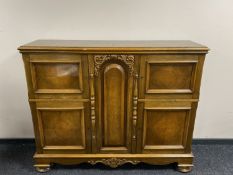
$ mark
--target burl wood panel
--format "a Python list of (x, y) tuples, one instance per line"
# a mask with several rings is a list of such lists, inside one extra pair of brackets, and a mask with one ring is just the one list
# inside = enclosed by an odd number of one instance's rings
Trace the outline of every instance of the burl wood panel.
[(57, 110), (59, 109), (53, 110), (49, 110), (43, 109), (45, 110), (39, 110), (42, 129), (44, 141), (44, 145), (47, 146), (81, 146), (85, 147), (85, 137), (84, 118), (83, 109), (73, 110)]
[(187, 113), (187, 111), (173, 110), (168, 111), (166, 110), (146, 110), (146, 112), (144, 116), (144, 145), (182, 145), (185, 128), (185, 124)]
[(37, 63), (33, 65), (35, 66), (36, 81), (37, 89), (80, 89), (80, 71), (80, 67), (79, 63)]
[(139, 98), (155, 98), (160, 99), (171, 98), (188, 98), (186, 99), (192, 98), (193, 95), (197, 95), (199, 90), (197, 85), (198, 85), (197, 77), (199, 73), (199, 67), (200, 67), (197, 55), (181, 54), (183, 55), (175, 54), (159, 54), (157, 55), (145, 55), (141, 56), (140, 67), (140, 80), (141, 82), (139, 88)]
[(125, 145), (126, 133), (126, 115), (125, 117), (126, 111), (126, 96), (127, 98), (126, 89), (127, 89), (126, 84), (126, 77), (124, 69), (121, 65), (117, 64), (111, 64), (107, 65), (104, 71), (103, 97), (104, 111), (103, 124), (104, 128), (103, 135), (104, 133), (103, 146), (111, 147), (114, 146), (123, 146)]
[(179, 64), (173, 64), (165, 63), (163, 64), (149, 63), (148, 72), (148, 78), (147, 82), (148, 84), (148, 90), (153, 89), (190, 89), (193, 68), (193, 64), (183, 64), (185, 63)]

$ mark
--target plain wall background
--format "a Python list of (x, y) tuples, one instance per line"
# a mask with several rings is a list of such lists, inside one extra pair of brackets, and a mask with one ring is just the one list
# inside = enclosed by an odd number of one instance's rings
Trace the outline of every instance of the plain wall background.
[(0, 0), (0, 138), (29, 138), (34, 137), (30, 111), (27, 96), (26, 81), (24, 71), (23, 62), (19, 53), (16, 48), (21, 45), (36, 39), (78, 39), (89, 40), (91, 39), (102, 40), (192, 40), (208, 46), (211, 50), (207, 57), (204, 67), (201, 90), (201, 93), (194, 134), (194, 138), (233, 138), (233, 0), (178, 0), (174, 1), (168, 0), (100, 0), (96, 1), (90, 0), (68, 0), (64, 1), (52, 0)]

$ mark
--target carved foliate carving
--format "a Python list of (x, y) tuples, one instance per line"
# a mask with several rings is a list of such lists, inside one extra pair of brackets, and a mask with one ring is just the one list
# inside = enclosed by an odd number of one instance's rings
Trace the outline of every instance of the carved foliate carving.
[(122, 165), (126, 163), (130, 163), (134, 165), (138, 164), (140, 161), (134, 160), (121, 159), (117, 158), (109, 158), (109, 159), (93, 160), (88, 161), (88, 163), (93, 164), (91, 165), (95, 165), (97, 163), (102, 163), (106, 165), (112, 167), (110, 168), (115, 168)]
[(95, 65), (94, 72), (97, 77), (99, 73), (99, 70), (101, 66), (105, 61), (112, 60), (119, 60), (125, 63), (128, 67), (130, 75), (133, 75), (134, 69), (134, 56), (132, 55), (95, 55), (94, 58), (94, 63)]

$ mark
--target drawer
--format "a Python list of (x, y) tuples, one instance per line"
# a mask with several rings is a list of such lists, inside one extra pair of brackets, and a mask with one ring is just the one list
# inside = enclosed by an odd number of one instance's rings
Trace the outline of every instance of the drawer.
[(195, 82), (198, 69), (198, 55), (147, 55), (141, 57), (140, 71), (140, 75), (139, 98), (192, 98), (193, 94), (195, 90)]
[(84, 56), (76, 54), (59, 54), (53, 53), (49, 54), (47, 53), (45, 54), (30, 54), (30, 65), (32, 84), (33, 91), (35, 95), (35, 98), (50, 98), (54, 95), (54, 98), (61, 97), (73, 97), (71, 98), (77, 97), (84, 98), (88, 97), (88, 77), (87, 58)]

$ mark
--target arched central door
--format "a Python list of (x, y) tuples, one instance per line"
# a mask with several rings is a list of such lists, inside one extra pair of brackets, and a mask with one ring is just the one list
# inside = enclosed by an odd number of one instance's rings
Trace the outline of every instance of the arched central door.
[(103, 112), (102, 117), (102, 122), (104, 126), (103, 128), (102, 126), (103, 136), (103, 147), (116, 147), (118, 146), (125, 147), (127, 130), (126, 132), (127, 122), (126, 118), (127, 106), (127, 98), (126, 77), (124, 68), (121, 65), (117, 64), (110, 64), (105, 67), (103, 75), (103, 89), (102, 104), (103, 104), (102, 108)]
[(119, 153), (127, 153), (131, 152), (131, 137), (132, 105), (132, 79), (129, 73), (129, 69), (125, 62), (121, 60), (114, 59), (110, 59), (105, 62), (99, 67), (99, 73), (96, 79), (97, 90), (96, 94), (97, 98), (97, 118), (98, 124), (97, 129), (98, 137), (97, 135), (98, 151), (101, 152), (114, 152), (119, 151)]

